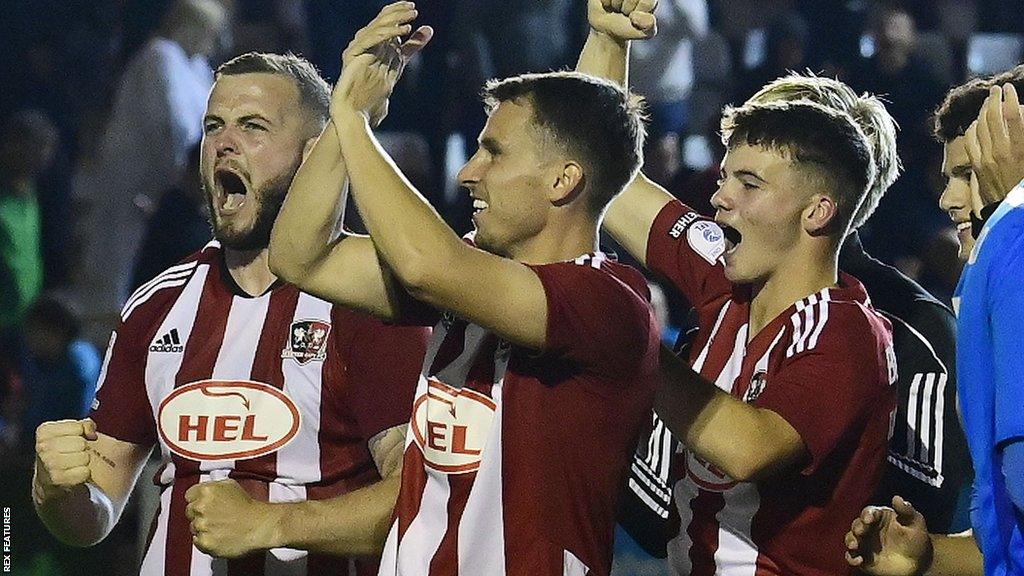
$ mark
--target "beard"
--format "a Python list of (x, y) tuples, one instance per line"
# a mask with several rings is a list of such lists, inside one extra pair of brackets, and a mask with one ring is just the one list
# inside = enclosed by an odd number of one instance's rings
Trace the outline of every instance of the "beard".
[(238, 251), (262, 250), (268, 247), (274, 222), (280, 210), (295, 172), (294, 170), (282, 174), (263, 185), (260, 189), (248, 192), (250, 196), (257, 201), (258, 206), (255, 218), (249, 228), (240, 230), (218, 223), (212, 194), (206, 193), (208, 208), (208, 220), (215, 238), (226, 248)]

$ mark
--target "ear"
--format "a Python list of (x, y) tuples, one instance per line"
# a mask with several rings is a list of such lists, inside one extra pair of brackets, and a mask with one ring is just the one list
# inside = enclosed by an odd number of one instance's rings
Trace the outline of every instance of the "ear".
[(307, 159), (319, 137), (319, 135), (310, 138), (306, 140), (303, 146), (302, 158), (303, 162)]
[(811, 203), (805, 211), (803, 221), (803, 226), (806, 232), (812, 236), (819, 236), (826, 235), (832, 232), (837, 225), (838, 207), (835, 200), (828, 196), (821, 194), (816, 194), (811, 199)]
[(563, 206), (569, 204), (582, 194), (585, 187), (585, 175), (583, 169), (578, 163), (570, 161), (562, 166), (561, 171), (557, 173), (550, 189), (549, 196), (553, 205), (558, 206)]

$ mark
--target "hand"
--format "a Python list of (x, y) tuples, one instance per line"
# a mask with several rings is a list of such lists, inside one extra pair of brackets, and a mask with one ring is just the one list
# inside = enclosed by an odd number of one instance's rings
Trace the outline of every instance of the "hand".
[(1000, 201), (1024, 178), (1024, 118), (1017, 93), (1012, 83), (1002, 86), (992, 86), (977, 119), (964, 134), (967, 153), (972, 165), (973, 172), (977, 177), (977, 187), (974, 200), (974, 211), (979, 217), (981, 208)]
[(237, 558), (255, 551), (274, 547), (273, 532), (278, 523), (274, 518), (272, 505), (255, 500), (246, 493), (236, 481), (228, 479), (219, 481), (200, 483), (188, 489), (184, 495), (187, 503), (185, 513), (189, 521), (194, 543), (197, 548), (212, 556), (224, 558)]
[[(393, 74), (393, 80), (385, 95), (379, 98), (365, 111), (372, 126), (377, 126), (387, 114), (388, 106), (388, 97), (408, 61), (432, 39), (433, 31), (429, 26), (421, 26), (413, 32), (410, 22), (417, 17), (414, 3), (402, 1), (385, 6), (371, 22), (358, 31), (342, 55), (342, 66), (343, 74), (358, 57), (369, 54), (375, 58), (376, 64), (388, 69)], [(340, 80), (332, 101), (332, 116), (336, 111), (336, 104), (342, 104), (343, 99), (338, 89), (343, 85)], [(400, 37), (411, 32), (409, 38), (402, 43)]]
[(43, 423), (36, 429), (36, 473), (33, 484), (33, 491), (38, 503), (58, 493), (65, 492), (91, 481), (89, 441), (97, 440), (96, 425), (90, 418), (82, 420), (65, 420)]
[(588, 0), (588, 20), (590, 25), (595, 31), (603, 33), (621, 41), (652, 38), (656, 33), (657, 27), (654, 12), (659, 0)]
[(931, 564), (933, 549), (923, 516), (898, 495), (892, 499), (893, 507), (866, 507), (853, 522), (850, 530), (845, 537), (847, 563), (867, 574), (878, 576), (915, 576), (924, 572)]

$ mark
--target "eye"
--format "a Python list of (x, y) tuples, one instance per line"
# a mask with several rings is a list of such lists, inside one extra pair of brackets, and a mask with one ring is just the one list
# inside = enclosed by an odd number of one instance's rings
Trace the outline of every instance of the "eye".
[(752, 182), (748, 181), (741, 181), (742, 185), (745, 190), (756, 190), (760, 189), (760, 186)]
[(204, 122), (203, 129), (204, 133), (208, 134), (213, 132), (215, 130), (220, 127), (221, 123), (214, 121), (208, 121)]
[(244, 129), (251, 130), (266, 131), (266, 127), (254, 121), (246, 121), (243, 125)]

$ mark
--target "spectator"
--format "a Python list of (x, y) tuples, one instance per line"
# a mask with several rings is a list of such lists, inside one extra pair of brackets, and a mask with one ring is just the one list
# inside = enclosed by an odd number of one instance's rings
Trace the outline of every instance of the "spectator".
[(81, 327), (79, 319), (69, 306), (57, 298), (44, 296), (30, 309), (25, 322), (25, 337), (27, 353), (24, 380), (25, 411), (22, 421), (22, 428), (29, 443), (34, 437), (33, 432), (38, 425), (45, 421), (82, 418), (88, 413), (95, 394), (95, 385), (100, 373), (101, 359), (95, 347), (80, 338)]
[(660, 140), (666, 133), (682, 134), (687, 123), (686, 101), (694, 82), (693, 55), (693, 41), (701, 38), (708, 33), (708, 13), (706, 0), (666, 0), (659, 3), (655, 12), (659, 25), (658, 35), (646, 42), (632, 46), (630, 66), (633, 84), (637, 92), (646, 96), (650, 119), (648, 126), (649, 136), (652, 141)]
[(931, 238), (942, 223), (941, 216), (935, 209), (928, 185), (927, 151), (932, 148), (928, 117), (942, 99), (944, 87), (942, 82), (914, 51), (916, 40), (916, 26), (910, 14), (900, 7), (882, 6), (871, 18), (870, 35), (874, 44), (874, 55), (858, 63), (851, 72), (849, 83), (854, 89), (881, 95), (888, 101), (887, 106), (900, 128), (899, 153), (905, 168), (903, 176), (892, 186), (869, 225), (861, 232), (868, 252), (886, 261), (909, 260), (916, 263), (916, 254), (924, 250), (922, 239)]
[(766, 55), (765, 61), (742, 76), (738, 83), (734, 101), (739, 102), (745, 101), (769, 82), (785, 75), (791, 71), (800, 71), (807, 67), (806, 50), (808, 42), (808, 27), (806, 22), (797, 12), (786, 12), (774, 19), (767, 30)]
[(163, 193), (159, 205), (151, 218), (135, 264), (132, 288), (137, 287), (153, 278), (188, 255), (201, 249), (212, 237), (207, 214), (207, 208), (199, 171), (199, 145), (190, 149), (186, 166), (186, 174), (181, 185), (170, 189)]
[(38, 111), (25, 110), (12, 115), (0, 130), (0, 297), (0, 331), (16, 326), (40, 292), (43, 282), (43, 265), (41, 249), (41, 222), (36, 187), (37, 178), (50, 164), (58, 142), (56, 129), (47, 117)]
[(81, 164), (75, 178), (75, 197), (83, 206), (79, 228), (84, 244), (84, 251), (73, 283), (85, 317), (87, 335), (97, 342), (111, 329), (117, 313), (128, 291), (135, 255), (150, 213), (168, 184), (180, 182), (188, 150), (199, 141), (206, 96), (212, 84), (212, 71), (207, 60), (225, 23), (225, 11), (215, 0), (178, 0), (166, 14), (159, 29), (131, 60), (122, 76), (108, 121), (99, 141), (94, 158)]

